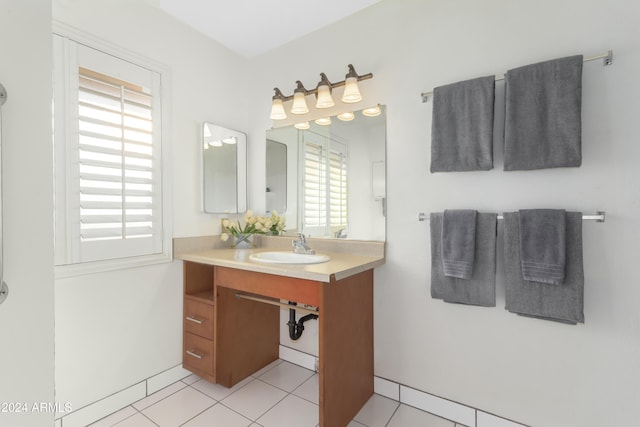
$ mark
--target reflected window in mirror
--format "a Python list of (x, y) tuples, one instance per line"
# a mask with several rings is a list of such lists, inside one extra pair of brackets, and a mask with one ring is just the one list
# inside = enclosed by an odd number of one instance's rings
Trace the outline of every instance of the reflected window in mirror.
[(240, 213), (246, 211), (246, 134), (205, 122), (203, 126), (203, 133), (201, 145), (202, 159), (203, 211), (209, 213)]
[(266, 149), (266, 212), (269, 214), (275, 210), (279, 215), (286, 213), (287, 209), (287, 145), (273, 140), (267, 140)]
[(302, 151), (301, 170), (302, 181), (300, 188), (300, 204), (302, 231), (305, 235), (316, 236), (347, 236), (348, 224), (348, 212), (347, 145), (314, 132), (302, 132)]
[[(267, 139), (286, 145), (287, 150), (286, 178), (287, 184), (286, 206), (287, 230), (291, 232), (303, 232), (313, 237), (341, 238), (384, 241), (386, 237), (385, 203), (386, 197), (386, 123), (385, 108), (381, 105), (381, 114), (373, 117), (363, 115), (361, 111), (354, 112), (353, 120), (342, 121), (333, 116), (329, 126), (320, 126), (311, 121), (309, 130), (301, 130), (288, 126), (267, 130)], [(272, 166), (267, 155), (267, 171)]]

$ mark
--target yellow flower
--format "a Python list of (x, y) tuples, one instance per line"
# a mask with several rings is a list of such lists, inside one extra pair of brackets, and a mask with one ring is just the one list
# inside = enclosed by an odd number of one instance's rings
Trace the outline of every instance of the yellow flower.
[(225, 242), (230, 238), (228, 237), (230, 237), (228, 233), (222, 233), (221, 236), (221, 240)]

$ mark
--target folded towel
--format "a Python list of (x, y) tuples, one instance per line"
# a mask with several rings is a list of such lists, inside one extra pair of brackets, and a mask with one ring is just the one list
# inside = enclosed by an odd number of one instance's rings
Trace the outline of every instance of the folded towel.
[(527, 280), (558, 285), (563, 283), (565, 276), (565, 255), (566, 215), (564, 210), (543, 209), (519, 210), (520, 253), (523, 279)]
[(583, 57), (579, 55), (521, 67), (510, 70), (505, 74), (506, 100), (504, 143), (504, 170), (525, 170), (562, 167), (577, 167), (581, 165), (581, 110)]
[(487, 76), (435, 88), (433, 94), (431, 157), (431, 172), (471, 171), (478, 170), (489, 170), (493, 168), (493, 129), (495, 76)]
[(475, 248), (476, 222), (477, 211), (473, 210), (445, 210), (442, 222), (442, 251), (443, 271), (446, 276), (464, 279), (471, 279), (474, 264)]
[(447, 302), (493, 307), (496, 305), (495, 283), (496, 271), (496, 235), (497, 215), (492, 213), (478, 213), (476, 220), (475, 253), (475, 266), (473, 270), (473, 274), (469, 280), (445, 276), (443, 269), (442, 254), (442, 229), (443, 213), (431, 213), (430, 218), (431, 252), (431, 296), (436, 299), (442, 299)]
[(519, 245), (520, 238), (519, 229), (519, 213), (504, 213), (504, 253), (506, 292), (506, 309), (515, 313), (574, 324), (579, 323), (584, 323), (584, 279), (582, 249), (582, 214), (578, 212), (566, 212), (566, 255), (565, 280), (562, 286), (551, 286), (547, 284), (523, 280), (522, 274)]

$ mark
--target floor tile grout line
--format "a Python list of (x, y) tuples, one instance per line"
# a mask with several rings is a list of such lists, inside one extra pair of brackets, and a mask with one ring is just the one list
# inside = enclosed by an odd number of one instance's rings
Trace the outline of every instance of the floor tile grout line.
[[(134, 408), (130, 405), (128, 405), (124, 407), (95, 421), (90, 424), (89, 426), (93, 425), (107, 419), (108, 418), (114, 415), (119, 412), (124, 410), (129, 406), (131, 406), (133, 410), (134, 409), (135, 413), (120, 420), (114, 425), (116, 425), (122, 422), (123, 421), (128, 419), (136, 415), (137, 415), (138, 411)], [(61, 425), (63, 426), (64, 425), (61, 421)]]
[[(214, 403), (210, 405), (198, 413), (181, 424), (180, 423), (180, 427), (189, 422), (203, 413), (220, 403), (220, 401), (212, 397), (198, 389), (189, 385), (188, 384), (185, 388), (189, 388), (190, 388), (208, 398), (212, 400), (213, 400)], [(184, 389), (183, 387), (183, 389), (179, 390), (180, 391)]]
[(141, 415), (147, 419), (153, 424), (158, 427), (160, 427), (160, 425), (158, 424), (150, 418), (143, 413), (139, 411), (138, 413), (142, 414)]
[(141, 412), (161, 402), (166, 399), (183, 390), (187, 387), (190, 387), (187, 385), (174, 392), (151, 404), (147, 406), (141, 410), (136, 409), (134, 405), (134, 404), (148, 398), (154, 394), (159, 392), (179, 382), (181, 382), (181, 380), (180, 380), (166, 386), (163, 388), (158, 390), (150, 395), (138, 400), (139, 401), (134, 402), (129, 406), (131, 406), (139, 412)]
[(244, 418), (248, 420), (252, 423), (256, 423), (254, 422), (256, 421), (252, 420), (244, 414), (241, 413), (226, 405), (225, 405), (221, 402), (218, 403), (218, 404), (226, 408)]
[(385, 425), (385, 427), (387, 427), (391, 421), (398, 411), (401, 405), (401, 404), (399, 401), (393, 412), (391, 416)]
[[(259, 378), (254, 378), (257, 380), (263, 383), (264, 384), (271, 386), (288, 394), (294, 393), (292, 392), (294, 391), (289, 391), (268, 382)], [(301, 385), (309, 379), (309, 378), (300, 384)], [(300, 386), (297, 386), (294, 390), (298, 388)]]
[(283, 398), (279, 400), (272, 406), (259, 416), (254, 420), (252, 420), (252, 421), (257, 423), (260, 418), (273, 409), (281, 402), (285, 399), (287, 398), (290, 393), (289, 393), (283, 397)]
[[(218, 401), (214, 399), (214, 403), (196, 414), (179, 425), (179, 426), (183, 426), (195, 418), (199, 416), (208, 410), (219, 404), (219, 401)], [(206, 396), (209, 397), (211, 396)]]
[(289, 393), (289, 394), (300, 399), (319, 407), (319, 404), (316, 403), (304, 397), (298, 395), (293, 392)]

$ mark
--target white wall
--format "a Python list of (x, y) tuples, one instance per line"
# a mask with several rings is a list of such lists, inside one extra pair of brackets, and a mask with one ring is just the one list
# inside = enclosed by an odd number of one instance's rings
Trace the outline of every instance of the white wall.
[(0, 70), (0, 82), (7, 88), (8, 96), (6, 104), (0, 108), (2, 116), (2, 163), (4, 246), (4, 278), (10, 288), (8, 298), (0, 307), (0, 403), (25, 403), (29, 406), (27, 412), (11, 412), (4, 405), (0, 414), (0, 426), (26, 426), (53, 425), (54, 412), (32, 412), (33, 403), (54, 402), (53, 387), (54, 312), (53, 297), (53, 223), (51, 125), (51, 7), (49, 0), (1, 0), (0, 51), (2, 55)]
[[(640, 320), (638, 313), (640, 275), (635, 267), (640, 247), (640, 188), (638, 107), (640, 57), (639, 2), (583, 0), (516, 2), (507, 0), (463, 1), (423, 0), (385, 0), (371, 8), (251, 61), (251, 68), (261, 72), (252, 75), (250, 180), (253, 190), (250, 206), (263, 203), (264, 158), (259, 145), (265, 129), (272, 125), (268, 119), (271, 90), (275, 85), (290, 94), (297, 79), (310, 86), (322, 70), (334, 81), (342, 77), (349, 62), (361, 73), (374, 72), (367, 94), (388, 106), (387, 151), (388, 184), (387, 263), (375, 273), (375, 375), (535, 426), (596, 426), (637, 424), (637, 406), (640, 399)], [(417, 223), (416, 214), (452, 208), (475, 208), (482, 211), (500, 212), (529, 207), (554, 207), (593, 212), (599, 209), (608, 211), (606, 224), (588, 222), (583, 225), (585, 270), (585, 325), (571, 326), (516, 316), (505, 311), (503, 275), (497, 279), (497, 308), (482, 308), (448, 304), (429, 298), (429, 222)], [(604, 68), (597, 61), (585, 64), (583, 82), (583, 164), (581, 168), (503, 173), (501, 147), (496, 149), (495, 169), (488, 172), (429, 174), (431, 104), (421, 104), (420, 93), (433, 87), (483, 75), (501, 73), (514, 67), (578, 53), (595, 54), (614, 48), (614, 66)]]
[[(182, 333), (182, 266), (180, 262), (149, 266), (55, 280), (56, 397), (59, 401), (70, 402), (77, 409), (181, 363)], [(53, 4), (54, 19), (166, 65), (170, 69), (172, 86), (171, 103), (167, 107), (171, 109), (170, 138), (172, 178), (167, 184), (173, 186), (173, 237), (219, 234), (219, 219), (201, 212), (200, 157), (202, 122), (206, 121), (241, 131), (246, 131), (246, 61), (141, 0), (85, 0), (81, 1), (55, 0)], [(47, 183), (52, 178), (49, 172), (46, 176)], [(49, 46), (46, 57), (51, 55)]]
[[(386, 0), (349, 18), (247, 63), (140, 1), (55, 0), (53, 17), (168, 65), (172, 72), (173, 231), (176, 237), (216, 234), (220, 228), (214, 217), (199, 213), (198, 152), (199, 126), (204, 120), (249, 133), (249, 206), (256, 211), (264, 210), (264, 137), (274, 85), (290, 94), (297, 78), (312, 86), (322, 70), (333, 80), (341, 79), (349, 62), (361, 73), (374, 72), (365, 95), (388, 106), (387, 151), (388, 185), (387, 264), (376, 271), (375, 305), (376, 375), (533, 425), (574, 426), (632, 425), (640, 392), (640, 363), (639, 274), (632, 268), (639, 252), (640, 224), (637, 213), (640, 206), (637, 129), (640, 53), (638, 26), (640, 5), (624, 0), (579, 0), (524, 2), (500, 0), (446, 2), (442, 0)], [(429, 298), (428, 223), (417, 223), (416, 213), (463, 207), (496, 212), (527, 207), (544, 207), (608, 212), (606, 224), (585, 223), (585, 325), (568, 326), (515, 316), (504, 311), (504, 285), (498, 277), (498, 307), (492, 309), (450, 305)], [(53, 280), (51, 247), (53, 224), (41, 212), (53, 212), (50, 195), (51, 157), (32, 157), (33, 147), (50, 148), (50, 44), (48, 4), (2, 0), (10, 18), (2, 29), (1, 44), (11, 60), (3, 61), (0, 79), (13, 95), (3, 109), (5, 193), (15, 207), (5, 209), (5, 244), (10, 297), (0, 308), (0, 317), (28, 306), (37, 316), (11, 336), (19, 344), (25, 344), (35, 359), (24, 383), (13, 381), (11, 398), (51, 400)], [(501, 150), (496, 150), (496, 169), (489, 172), (432, 175), (428, 173), (431, 104), (421, 104), (419, 94), (436, 86), (565, 55), (615, 50), (615, 64), (605, 69), (595, 62), (585, 65), (583, 103), (583, 164), (582, 168), (503, 173)], [(56, 397), (77, 407), (180, 363), (181, 265), (173, 263), (55, 281)], [(12, 43), (18, 33), (22, 37), (19, 45)], [(23, 79), (33, 73), (35, 81)], [(23, 166), (36, 160), (34, 168)]]

